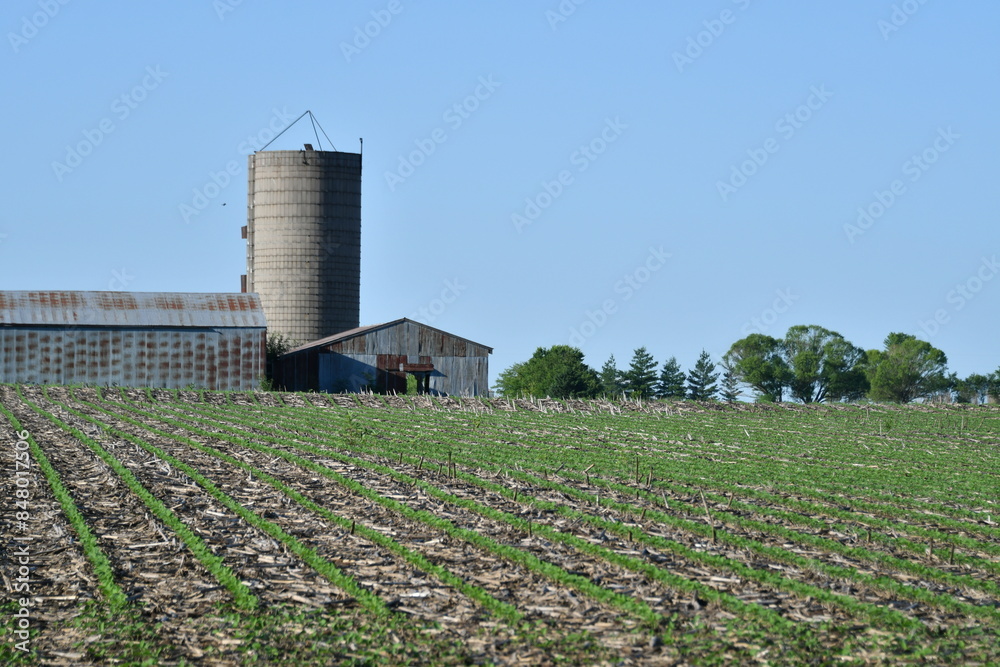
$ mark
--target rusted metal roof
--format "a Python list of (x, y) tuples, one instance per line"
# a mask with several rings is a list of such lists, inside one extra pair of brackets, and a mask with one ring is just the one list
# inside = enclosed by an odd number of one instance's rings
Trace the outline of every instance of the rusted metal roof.
[(266, 321), (259, 297), (256, 293), (186, 293), (87, 291), (0, 291), (0, 325), (99, 327), (165, 327), (266, 328)]
[(288, 351), (285, 355), (290, 355), (318, 347), (322, 347), (368, 334), (379, 330), (396, 326), (403, 323), (409, 323), (438, 334), (442, 336), (474, 345), (485, 349), (492, 354), (493, 348), (475, 342), (407, 318), (401, 318), (390, 322), (365, 326), (345, 331), (307, 343)]

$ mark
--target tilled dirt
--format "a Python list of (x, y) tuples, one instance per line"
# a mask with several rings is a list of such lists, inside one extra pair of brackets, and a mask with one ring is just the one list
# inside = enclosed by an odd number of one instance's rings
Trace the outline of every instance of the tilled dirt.
[[(387, 407), (426, 410), (469, 411), (473, 412), (514, 411), (596, 414), (646, 413), (685, 414), (725, 411), (732, 412), (761, 413), (778, 410), (792, 410), (803, 406), (773, 406), (758, 404), (685, 401), (681, 403), (669, 403), (658, 401), (645, 401), (594, 399), (587, 400), (571, 399), (515, 399), (472, 397), (455, 397), (438, 395), (316, 394), (254, 392), (254, 401), (269, 407), (315, 405), (327, 400), (343, 407)], [(218, 404), (223, 401), (223, 392), (205, 391), (203, 402)], [(171, 401), (170, 391), (153, 389), (155, 400)], [(119, 389), (96, 390), (109, 400), (119, 400), (110, 394), (118, 394)], [(226, 400), (238, 404), (245, 404), (237, 396), (242, 392), (227, 392)], [(828, 405), (811, 409), (828, 409)]]
[[(30, 431), (60, 476), (99, 542), (100, 547), (111, 557), (121, 587), (130, 600), (139, 600), (152, 613), (159, 616), (198, 615), (228, 594), (174, 536), (172, 531), (152, 516), (146, 506), (105, 463), (84, 444), (45, 420), (21, 403), (13, 410), (26, 429)], [(105, 449), (115, 447), (93, 425), (77, 423), (77, 427), (91, 438), (105, 440)], [(67, 414), (57, 415), (67, 422)], [(148, 563), (155, 563), (158, 567), (150, 568)]]
[[(513, 527), (506, 523), (487, 519), (474, 512), (438, 499), (424, 496), (420, 491), (407, 493), (406, 485), (367, 469), (330, 461), (326, 466), (382, 494), (399, 499), (407, 505), (448, 519), (457, 526), (485, 534), (502, 543), (519, 548), (612, 590), (641, 599), (662, 615), (690, 616), (697, 611), (702, 622), (718, 622), (717, 614), (725, 618), (731, 617), (716, 607), (704, 610), (696, 595), (672, 589), (629, 569), (611, 566), (605, 560), (590, 556), (570, 546)], [(771, 607), (797, 620), (810, 619), (817, 621), (846, 620), (847, 616), (795, 598), (787, 593), (733, 578), (728, 572), (690, 562), (685, 559), (635, 545), (595, 527), (522, 504), (433, 472), (417, 471), (409, 465), (403, 472), (430, 482), (444, 492), (477, 502), (540, 526), (545, 526), (600, 546), (618, 554), (644, 560), (720, 591), (732, 593), (745, 601), (766, 601), (763, 606)], [(564, 500), (564, 505), (574, 508), (575, 503)]]
[(383, 397), (387, 405), (392, 408), (396, 409), (413, 410), (414, 408), (413, 404), (407, 400), (406, 396), (392, 395), (388, 395)]
[(309, 407), (312, 405), (302, 394), (288, 393), (282, 393), (277, 395), (284, 405), (290, 407)]
[[(925, 581), (913, 575), (871, 560), (860, 560), (811, 546), (788, 541), (784, 538), (754, 529), (745, 529), (730, 523), (724, 526), (728, 533), (756, 541), (766, 546), (776, 548), (829, 565), (862, 572), (871, 576), (893, 579), (904, 585), (920, 588), (971, 604), (990, 607), (997, 606), (996, 601), (987, 595), (955, 590), (953, 586), (931, 581)], [(872, 604), (891, 607), (919, 619), (930, 626), (939, 626), (975, 622), (958, 613), (897, 599), (890, 592), (848, 579), (835, 579), (812, 569), (804, 570), (754, 554), (737, 551), (737, 560), (745, 561), (755, 567), (783, 572), (786, 576)], [(733, 558), (731, 548), (723, 544), (713, 545), (705, 538), (663, 525), (647, 528), (652, 522), (640, 521), (633, 513), (641, 513), (642, 509), (664, 511), (662, 504), (619, 491), (615, 491), (568, 480), (560, 480), (564, 484), (634, 508), (626, 514), (611, 508), (606, 514), (624, 522), (632, 523), (653, 534), (658, 534), (678, 543)], [(563, 495), (540, 487), (529, 487), (529, 493), (537, 493), (541, 499), (564, 503), (568, 502)], [(683, 518), (708, 525), (707, 519), (693, 511), (695, 498), (686, 498), (687, 505), (682, 514)], [(799, 532), (816, 536), (820, 534), (799, 526)], [(780, 521), (768, 516), (775, 525), (787, 526)], [(724, 509), (724, 505), (708, 505), (714, 510)], [(711, 524), (722, 527), (716, 518)], [(914, 562), (921, 562), (920, 558), (912, 558)], [(760, 520), (764, 517), (746, 517)], [(675, 502), (673, 512), (678, 510)]]
[(328, 394), (326, 396), (331, 403), (337, 407), (352, 408), (359, 407), (359, 403), (355, 400), (354, 395), (338, 394)]
[[(802, 569), (752, 553), (734, 549), (723, 542), (714, 544), (706, 537), (680, 529), (639, 518), (644, 510), (666, 511), (690, 521), (710, 526), (700, 509), (698, 497), (680, 497), (676, 494), (664, 494), (671, 506), (665, 509), (663, 504), (623, 492), (571, 480), (559, 479), (560, 483), (603, 499), (629, 505), (632, 509), (627, 512), (602, 507), (584, 506), (557, 491), (512, 480), (506, 483), (542, 500), (554, 502), (611, 519), (691, 548), (746, 563), (756, 568), (782, 572), (785, 576), (862, 601), (903, 611), (932, 626), (967, 623), (972, 621), (957, 613), (897, 599), (886, 591), (849, 579), (834, 578), (811, 569)], [(872, 576), (892, 579), (904, 585), (920, 588), (971, 604), (989, 607), (1000, 606), (995, 598), (982, 592), (968, 589), (956, 590), (953, 585), (923, 580), (912, 574), (872, 560), (861, 560), (793, 541), (755, 529), (745, 529), (731, 523), (722, 524), (714, 517), (711, 524), (724, 529), (728, 533), (828, 565), (859, 571)], [(945, 567), (929, 558), (897, 553), (892, 555), (933, 568), (964, 574), (978, 574), (984, 579), (990, 576), (985, 573), (970, 573), (963, 568)], [(788, 524), (774, 517), (729, 510), (732, 514), (787, 528)], [(798, 526), (794, 532), (822, 537), (827, 537), (821, 532)], [(708, 504), (713, 511), (726, 511), (725, 505)], [(476, 492), (474, 487), (465, 493)]]

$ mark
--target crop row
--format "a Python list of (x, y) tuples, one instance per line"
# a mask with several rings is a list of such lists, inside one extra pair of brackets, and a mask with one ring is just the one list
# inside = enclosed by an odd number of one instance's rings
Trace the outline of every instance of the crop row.
[[(810, 562), (806, 559), (798, 558), (780, 549), (770, 548), (753, 541), (742, 541), (734, 535), (718, 535), (720, 541), (736, 542), (738, 546), (752, 548), (758, 554), (763, 555), (795, 565), (807, 568), (817, 568), (824, 569), (828, 575), (839, 577), (854, 577), (870, 585), (874, 584), (885, 588), (887, 587), (895, 593), (911, 598), (915, 597), (924, 603), (935, 602), (939, 605), (951, 608), (956, 611), (987, 617), (996, 616), (989, 607), (976, 607), (959, 603), (947, 596), (935, 596), (931, 594), (925, 594), (919, 591), (907, 590), (895, 583), (885, 579), (878, 581), (855, 572), (835, 567), (823, 566), (815, 562)], [(688, 530), (705, 533), (707, 530), (704, 525), (667, 515), (659, 517), (664, 521), (682, 525)], [(903, 561), (898, 561), (921, 575), (933, 574), (926, 569)], [(951, 584), (977, 584), (976, 580), (951, 577)], [(948, 575), (941, 573), (936, 578), (949, 579)], [(815, 540), (822, 546), (828, 546), (824, 540)], [(625, 507), (625, 512), (634, 509), (638, 512), (637, 508)], [(654, 510), (651, 514), (651, 519), (654, 514), (660, 516)], [(631, 538), (642, 540), (642, 537), (636, 538), (631, 534)], [(313, 433), (321, 433), (317, 428)], [(426, 447), (421, 447), (422, 451), (426, 451)], [(281, 424), (287, 428), (289, 424)], [(731, 563), (729, 567), (735, 567)], [(754, 577), (753, 572), (749, 576)], [(815, 595), (815, 591), (809, 591)], [(784, 536), (788, 536), (787, 532)]]

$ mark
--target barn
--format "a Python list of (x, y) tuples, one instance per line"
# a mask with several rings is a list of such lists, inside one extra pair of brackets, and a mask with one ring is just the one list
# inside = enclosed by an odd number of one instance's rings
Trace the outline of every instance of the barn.
[(488, 355), (492, 353), (491, 348), (406, 318), (385, 323), (357, 328), (307, 343), (288, 352), (275, 361), (273, 375), (277, 386), (289, 391), (356, 392), (365, 389), (387, 393), (406, 393), (408, 375), (416, 376), (418, 392), (440, 395), (477, 396), (488, 395)]
[(34, 384), (91, 384), (103, 386), (177, 388), (193, 387), (216, 390), (248, 390), (258, 388), (265, 369), (266, 347), (266, 323), (259, 296), (251, 293), (162, 293), (75, 291), (0, 291), (0, 382)]

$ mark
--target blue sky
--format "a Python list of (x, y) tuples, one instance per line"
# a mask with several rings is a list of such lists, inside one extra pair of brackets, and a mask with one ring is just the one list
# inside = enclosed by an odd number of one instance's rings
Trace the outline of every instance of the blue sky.
[[(636, 347), (646, 346), (660, 364), (672, 355), (688, 370), (704, 347), (717, 361), (734, 341), (754, 331), (781, 337), (791, 324), (817, 324), (838, 331), (860, 347), (874, 348), (893, 330), (917, 334), (947, 352), (950, 369), (962, 376), (999, 367), (1000, 243), (996, 206), (1000, 5), (986, 1), (854, 0), (822, 3), (715, 0), (711, 2), (417, 2), (406, 0), (343, 3), (218, 0), (160, 3), (7, 0), (2, 7), (5, 158), (0, 163), (5, 199), (0, 215), (0, 283), (3, 289), (237, 291), (246, 260), (239, 230), (246, 218), (246, 154), (309, 108), (339, 150), (356, 152), (364, 138), (361, 324), (409, 316), (495, 348), (490, 376), (530, 356), (538, 345), (575, 344), (598, 369), (612, 353), (624, 369)], [(316, 141), (308, 124), (297, 124), (270, 147), (288, 149)]]

